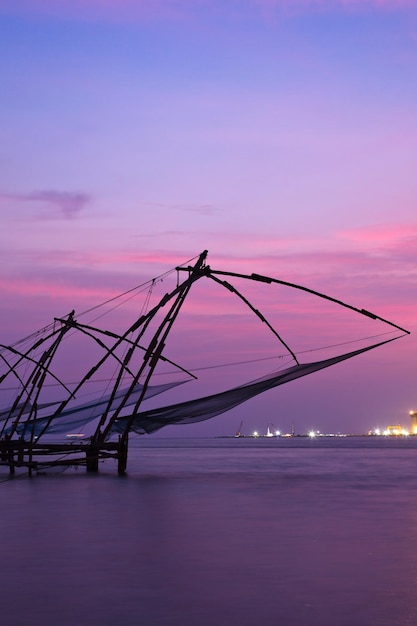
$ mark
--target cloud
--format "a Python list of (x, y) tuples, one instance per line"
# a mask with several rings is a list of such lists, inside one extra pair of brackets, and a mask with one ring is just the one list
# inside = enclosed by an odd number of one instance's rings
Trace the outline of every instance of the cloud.
[(175, 208), (185, 212), (188, 212), (206, 216), (211, 216), (219, 213), (219, 209), (210, 204), (201, 204), (195, 206), (175, 205), (174, 209)]
[(91, 197), (85, 193), (75, 192), (65, 192), (50, 190), (43, 190), (41, 191), (33, 192), (24, 197), (24, 200), (30, 202), (40, 202), (49, 205), (57, 210), (67, 219), (72, 219), (85, 209), (86, 205), (91, 201)]
[(207, 203), (201, 204), (175, 204), (161, 203), (149, 202), (144, 205), (153, 208), (151, 209), (174, 211), (179, 211), (192, 213), (205, 216), (210, 216), (215, 215), (221, 212), (221, 209), (217, 207), (212, 204)]
[(35, 208), (37, 217), (44, 218), (63, 218), (71, 220), (77, 217), (87, 206), (91, 201), (91, 196), (81, 192), (72, 192), (52, 190), (40, 190), (23, 194), (15, 193), (6, 193), (0, 194), (0, 203), (29, 204)]
[(400, 248), (408, 241), (417, 240), (417, 223), (409, 223), (405, 224), (389, 224), (377, 225), (372, 227), (366, 228), (349, 229), (341, 231), (337, 236), (341, 238), (363, 246), (372, 246), (375, 248), (379, 248), (383, 247), (385, 250), (395, 248)]
[[(362, 302), (363, 298), (378, 305), (385, 302), (387, 292), (394, 308), (402, 301), (405, 305), (414, 307), (414, 292), (412, 287), (417, 281), (415, 246), (409, 243), (417, 239), (417, 224), (397, 223), (337, 232), (330, 238), (312, 239), (297, 237), (277, 238), (273, 236), (260, 237), (252, 235), (226, 232), (206, 233), (203, 239), (200, 233), (184, 233), (184, 241), (179, 237), (174, 248), (171, 236), (169, 246), (154, 248), (151, 242), (138, 249), (113, 249), (82, 251), (45, 250), (19, 251), (20, 262), (27, 268), (31, 267), (32, 287), (36, 289), (37, 277), (43, 277), (52, 293), (65, 281), (67, 291), (77, 297), (77, 288), (82, 284), (86, 294), (97, 293), (98, 299), (114, 287), (115, 293), (167, 272), (188, 260), (191, 265), (196, 261), (189, 257), (205, 248), (209, 249), (208, 262), (212, 268), (250, 274), (253, 272), (308, 286), (344, 299), (354, 299), (366, 308), (367, 302)], [(12, 291), (18, 287), (12, 279), (8, 287)], [(22, 275), (29, 275), (27, 270), (16, 270)], [(57, 269), (56, 276), (50, 267)]]

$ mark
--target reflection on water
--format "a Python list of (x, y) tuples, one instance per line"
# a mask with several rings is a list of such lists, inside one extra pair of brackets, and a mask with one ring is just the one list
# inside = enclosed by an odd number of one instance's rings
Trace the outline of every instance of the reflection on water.
[(8, 626), (93, 625), (169, 625), (318, 626), (404, 626), (417, 624), (416, 584), (417, 564), (414, 554), (417, 531), (416, 467), (417, 439), (386, 441), (364, 438), (312, 441), (212, 439), (208, 440), (172, 440), (143, 437), (130, 447), (128, 477), (118, 477), (113, 463), (103, 465), (98, 476), (72, 471), (63, 474), (16, 478), (2, 483), (1, 549), (2, 617)]

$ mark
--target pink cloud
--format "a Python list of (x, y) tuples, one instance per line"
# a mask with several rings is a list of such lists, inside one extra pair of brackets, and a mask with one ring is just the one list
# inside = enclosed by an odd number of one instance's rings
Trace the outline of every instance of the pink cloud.
[[(262, 253), (264, 242), (258, 240), (259, 252), (241, 256), (209, 254), (208, 262), (213, 269), (221, 269), (250, 274), (254, 272), (271, 276), (308, 287), (345, 301), (357, 307), (370, 309), (405, 326), (414, 323), (415, 310), (413, 285), (417, 277), (412, 273), (416, 260), (401, 258), (402, 248), (401, 240), (392, 243), (389, 252), (376, 254), (373, 247), (369, 245), (371, 229), (366, 244), (360, 249), (344, 248), (329, 250), (319, 248), (301, 251), (280, 250), (277, 244), (275, 252)], [(15, 295), (32, 297), (47, 296), (53, 297), (55, 301), (61, 300), (79, 310), (91, 304), (97, 304), (125, 290), (147, 281), (184, 262), (187, 256), (185, 252), (161, 251), (137, 252), (97, 252), (93, 254), (63, 255), (59, 250), (54, 253), (33, 253), (32, 257), (26, 253), (26, 262), (30, 263), (30, 277), (25, 270), (25, 275), (2, 280), (2, 292), (5, 298)], [(206, 315), (212, 308), (229, 316), (235, 308), (226, 297), (222, 299), (222, 305), (219, 310), (218, 299), (223, 293), (222, 289), (204, 279), (204, 286), (200, 290), (202, 298), (190, 300), (190, 312)], [(279, 306), (282, 313), (291, 317), (293, 306), (289, 297), (280, 294)], [(262, 296), (258, 296), (260, 308), (270, 306), (271, 288)], [(244, 293), (250, 296), (256, 293), (259, 284), (245, 282)], [(161, 286), (163, 293), (169, 289), (170, 283), (167, 279)], [(176, 282), (176, 272), (170, 280)], [(309, 301), (303, 306), (311, 306)]]
[[(61, 283), (56, 280), (40, 275), (34, 278), (18, 277), (14, 277), (12, 281), (5, 279), (0, 279), (0, 287), (5, 295), (12, 296), (23, 296), (27, 298), (44, 297), (52, 299), (76, 302), (82, 302), (87, 298), (90, 302), (94, 297), (109, 298), (115, 294), (111, 290), (105, 291), (103, 288), (94, 290), (94, 286), (72, 285)], [(54, 315), (53, 310), (50, 315)]]
[[(207, 237), (208, 257), (207, 261), (212, 268), (247, 274), (254, 272), (302, 285), (344, 301), (358, 308), (365, 308), (406, 328), (415, 326), (415, 298), (417, 277), (414, 247), (405, 245), (410, 234), (416, 235), (417, 226), (412, 224), (384, 225), (340, 232), (330, 239), (258, 237), (226, 233)], [(189, 249), (191, 239), (187, 235), (188, 247), (174, 249), (104, 249), (91, 251), (51, 250), (23, 250), (12, 259), (14, 269), (1, 279), (3, 303), (11, 309), (28, 306), (28, 302), (34, 301), (34, 308), (41, 307), (47, 319), (75, 307), (77, 313), (163, 274), (188, 260), (193, 264), (190, 253), (198, 255), (201, 249)], [(317, 315), (324, 303), (312, 297), (300, 299), (302, 294), (271, 286), (260, 289), (258, 283), (227, 278), (251, 300), (269, 319), (269, 315), (297, 338), (301, 316)], [(187, 304), (186, 315), (193, 318), (191, 326), (197, 337), (213, 315), (218, 331), (226, 332), (231, 320), (236, 320), (243, 333), (248, 332), (245, 319), (253, 315), (237, 298), (204, 278), (193, 290), (193, 296)], [(155, 302), (175, 285), (176, 271), (156, 288), (151, 299)], [(340, 320), (331, 318), (326, 331), (337, 333)], [(140, 299), (132, 301), (129, 314), (135, 315)], [(307, 335), (314, 329), (320, 330), (320, 318), (317, 326), (309, 322)], [(120, 323), (127, 319), (120, 310)], [(345, 323), (347, 329), (352, 321), (349, 317)], [(14, 254), (3, 250), (2, 254)]]
[(401, 248), (407, 240), (415, 240), (417, 237), (417, 223), (407, 224), (389, 224), (378, 225), (368, 228), (347, 229), (338, 233), (338, 237), (362, 245), (377, 247), (377, 248), (384, 247), (385, 249), (394, 247)]

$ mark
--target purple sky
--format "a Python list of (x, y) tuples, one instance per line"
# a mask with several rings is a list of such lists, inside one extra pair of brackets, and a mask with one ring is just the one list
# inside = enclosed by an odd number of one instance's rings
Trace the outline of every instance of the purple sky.
[[(417, 407), (415, 318), (417, 289), (417, 2), (388, 0), (151, 0), (0, 0), (0, 61), (2, 84), (0, 101), (1, 343), (11, 342), (74, 308), (79, 312), (209, 249), (209, 264), (218, 269), (262, 273), (308, 286), (372, 311), (412, 331), (412, 335), (368, 355), (271, 392), (226, 416), (175, 431), (179, 435), (232, 434), (243, 418), (247, 429), (265, 430), (268, 421), (287, 431), (294, 420), (299, 431), (310, 429), (363, 432), (371, 428), (399, 422), (408, 425), (408, 410)], [(190, 316), (190, 343), (213, 321), (218, 335), (204, 346), (209, 362), (232, 360), (230, 333), (247, 336), (246, 319), (213, 294), (208, 305), (192, 304), (203, 316)], [(323, 333), (323, 341), (343, 341), (350, 322), (336, 310), (315, 319), (310, 300), (297, 308), (283, 297), (279, 330), (294, 338), (296, 327)], [(359, 320), (358, 337), (384, 332), (385, 327), (363, 327)], [(194, 343), (182, 346), (185, 356), (193, 352)], [(269, 308), (268, 294), (261, 294), (262, 306)], [(249, 351), (256, 356), (256, 342)]]

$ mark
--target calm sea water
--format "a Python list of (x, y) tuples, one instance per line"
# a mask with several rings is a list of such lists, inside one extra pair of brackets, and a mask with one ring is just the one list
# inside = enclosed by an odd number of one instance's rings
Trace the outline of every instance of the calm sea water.
[(10, 626), (180, 625), (301, 626), (414, 626), (417, 622), (417, 439), (348, 438), (304, 439), (166, 439), (143, 436), (130, 445), (128, 475), (120, 478), (112, 461), (101, 465), (99, 475), (87, 475), (84, 470), (9, 479), (4, 471), (1, 484), (1, 623)]

